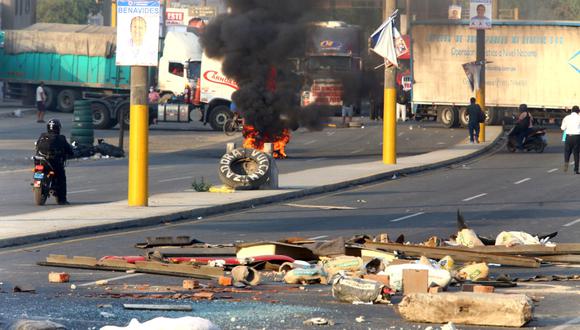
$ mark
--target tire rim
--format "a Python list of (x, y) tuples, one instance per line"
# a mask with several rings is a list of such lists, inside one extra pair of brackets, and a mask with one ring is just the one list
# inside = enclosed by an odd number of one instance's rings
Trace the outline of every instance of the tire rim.
[(229, 118), (226, 114), (222, 113), (218, 113), (216, 116), (216, 123), (219, 125), (224, 125)]
[(442, 119), (444, 123), (450, 123), (452, 119), (451, 112), (451, 110), (449, 109), (444, 109), (442, 113)]

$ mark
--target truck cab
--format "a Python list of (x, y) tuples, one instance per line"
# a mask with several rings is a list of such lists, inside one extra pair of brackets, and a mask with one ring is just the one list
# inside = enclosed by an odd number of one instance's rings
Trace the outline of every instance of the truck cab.
[(175, 95), (179, 95), (183, 93), (186, 87), (188, 87), (193, 90), (196, 85), (200, 75), (202, 56), (202, 50), (197, 36), (194, 33), (169, 31), (165, 39), (162, 56), (159, 61), (158, 72), (158, 87), (163, 95), (169, 93)]

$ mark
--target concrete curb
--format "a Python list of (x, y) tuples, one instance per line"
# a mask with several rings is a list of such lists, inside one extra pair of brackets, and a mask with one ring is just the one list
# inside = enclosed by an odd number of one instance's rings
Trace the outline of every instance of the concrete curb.
[(467, 155), (450, 159), (432, 164), (385, 172), (362, 178), (285, 193), (242, 201), (179, 212), (167, 215), (133, 219), (111, 224), (105, 224), (38, 234), (5, 239), (0, 239), (0, 248), (39, 243), (41, 241), (78, 236), (82, 236), (109, 231), (151, 226), (163, 223), (178, 222), (184, 220), (237, 211), (257, 206), (261, 206), (288, 200), (335, 191), (358, 185), (371, 183), (401, 175), (408, 175), (442, 168), (478, 157), (494, 148), (503, 137), (503, 131), (488, 145), (481, 149)]

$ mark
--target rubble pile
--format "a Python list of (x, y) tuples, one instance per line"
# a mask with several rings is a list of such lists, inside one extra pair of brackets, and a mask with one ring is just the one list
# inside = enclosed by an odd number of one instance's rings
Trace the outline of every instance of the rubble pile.
[[(532, 319), (535, 301), (523, 294), (503, 294), (501, 289), (517, 287), (519, 281), (580, 280), (580, 276), (538, 276), (531, 278), (511, 278), (501, 273), (501, 266), (536, 268), (543, 264), (580, 264), (580, 243), (555, 244), (549, 241), (558, 234), (534, 235), (522, 232), (500, 232), (495, 239), (478, 236), (474, 230), (469, 228), (458, 210), (458, 232), (447, 240), (433, 236), (418, 244), (406, 242), (402, 234), (394, 243), (385, 232), (373, 237), (365, 235), (321, 241), (292, 237), (280, 240), (233, 244), (210, 244), (188, 237), (154, 237), (134, 246), (144, 252), (134, 256), (73, 257), (51, 255), (39, 265), (115, 271), (137, 272), (185, 277), (182, 286), (173, 287), (135, 286), (102, 284), (105, 288), (101, 296), (118, 298), (171, 299), (185, 301), (224, 299), (239, 301), (245, 299), (277, 303), (267, 294), (285, 291), (301, 291), (308, 285), (325, 285), (330, 287), (333, 299), (349, 304), (381, 304), (395, 306), (401, 316), (411, 322), (522, 327)], [(51, 282), (62, 283), (75, 280), (64, 273), (50, 273)], [(306, 320), (311, 324), (321, 321)]]

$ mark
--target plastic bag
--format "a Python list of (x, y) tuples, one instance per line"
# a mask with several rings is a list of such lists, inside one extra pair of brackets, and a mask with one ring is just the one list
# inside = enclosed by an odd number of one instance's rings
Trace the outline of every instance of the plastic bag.
[(403, 274), (403, 270), (409, 269), (418, 270), (428, 270), (428, 276), (429, 286), (435, 286), (446, 287), (451, 280), (451, 276), (450, 272), (444, 269), (437, 269), (431, 266), (420, 264), (403, 264), (399, 265), (392, 265), (386, 267), (385, 272), (389, 277), (390, 284), (390, 288), (394, 290), (400, 291), (402, 290)]
[(541, 244), (538, 238), (531, 235), (527, 233), (519, 231), (502, 231), (496, 238), (495, 245), (507, 246), (508, 247), (519, 245), (537, 245)]

